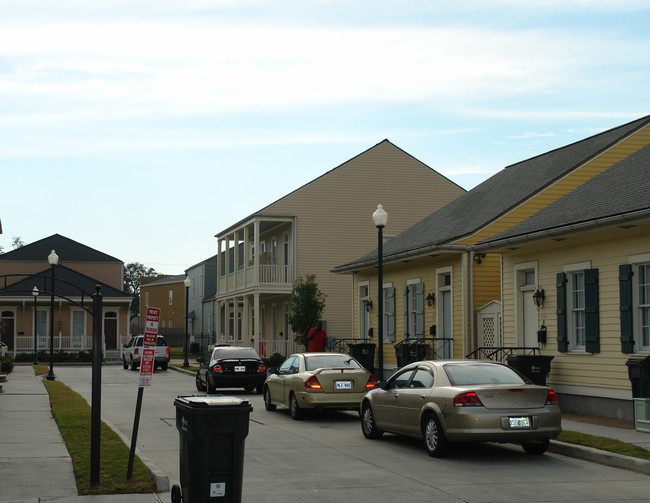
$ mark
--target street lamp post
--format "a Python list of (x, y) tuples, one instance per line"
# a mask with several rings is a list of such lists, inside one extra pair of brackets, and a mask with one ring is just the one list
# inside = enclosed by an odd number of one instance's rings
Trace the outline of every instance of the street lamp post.
[(188, 335), (189, 307), (189, 289), (192, 283), (192, 278), (186, 277), (184, 281), (185, 291), (185, 338), (184, 359), (183, 366), (184, 368), (189, 367), (188, 354), (188, 341), (189, 333)]
[(378, 295), (377, 299), (378, 305), (378, 367), (379, 379), (383, 379), (383, 231), (388, 219), (388, 214), (384, 211), (383, 207), (380, 203), (372, 216), (373, 222), (378, 230)]
[(34, 286), (32, 293), (34, 300), (34, 358), (33, 365), (38, 365), (39, 364), (37, 356), (38, 349), (37, 340), (37, 298), (39, 294), (38, 287)]
[(55, 288), (54, 284), (55, 278), (55, 268), (58, 263), (59, 258), (53, 249), (48, 257), (48, 262), (51, 267), (51, 281), (50, 304), (50, 360), (49, 371), (46, 377), (47, 380), (55, 380), (55, 376), (53, 370), (53, 350), (54, 328), (54, 292)]

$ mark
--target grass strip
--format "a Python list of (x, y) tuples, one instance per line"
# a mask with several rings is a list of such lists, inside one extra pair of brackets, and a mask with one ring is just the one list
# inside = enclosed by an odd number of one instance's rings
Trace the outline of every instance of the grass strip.
[[(61, 382), (44, 380), (43, 382), (50, 396), (52, 412), (72, 460), (79, 495), (110, 494), (154, 493), (156, 489), (155, 481), (149, 470), (136, 455), (134, 461), (132, 479), (126, 481), (126, 476), (130, 449), (114, 431), (102, 421), (101, 425), (100, 456), (100, 483), (92, 488), (90, 482), (91, 413), (91, 409), (85, 399)], [(40, 368), (37, 373), (42, 373)]]
[(563, 431), (555, 440), (567, 443), (589, 447), (623, 455), (648, 460), (650, 460), (650, 451), (636, 445), (627, 443), (614, 439), (571, 431)]

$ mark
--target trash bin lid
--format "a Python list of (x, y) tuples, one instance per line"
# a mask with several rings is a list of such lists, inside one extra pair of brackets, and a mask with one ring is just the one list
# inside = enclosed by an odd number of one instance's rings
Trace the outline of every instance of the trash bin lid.
[(174, 403), (184, 404), (183, 405), (195, 407), (229, 407), (238, 406), (247, 407), (251, 405), (248, 400), (238, 398), (233, 396), (213, 395), (191, 395), (189, 396), (178, 396)]

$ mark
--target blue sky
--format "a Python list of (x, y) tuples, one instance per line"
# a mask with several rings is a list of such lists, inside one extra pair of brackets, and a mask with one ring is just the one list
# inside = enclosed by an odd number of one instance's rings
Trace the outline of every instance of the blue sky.
[(3, 229), (0, 244), (8, 252), (13, 236), (29, 243), (57, 232), (128, 262), (139, 261), (164, 273), (175, 274), (216, 253), (216, 233), (376, 144), (385, 138), (468, 190), (505, 166), (650, 114), (650, 2), (630, 0), (500, 0), (443, 2), (435, 0), (275, 0), (0, 0), (0, 217)]

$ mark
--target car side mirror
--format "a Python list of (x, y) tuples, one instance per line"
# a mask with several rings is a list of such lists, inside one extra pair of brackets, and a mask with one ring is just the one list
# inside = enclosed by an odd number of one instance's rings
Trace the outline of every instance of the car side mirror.
[(380, 380), (377, 384), (377, 388), (384, 389), (382, 390), (387, 390), (391, 387), (389, 383), (388, 382), (384, 380)]
[(206, 361), (204, 357), (200, 357), (196, 359), (196, 362), (200, 363), (204, 363)]
[(271, 367), (269, 368), (268, 369), (268, 374), (276, 374), (278, 373), (278, 369), (275, 367)]
[(127, 344), (122, 344), (124, 345), (121, 347), (126, 348), (128, 347)]

